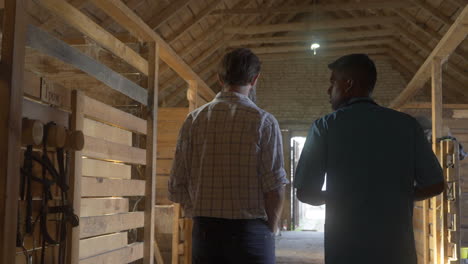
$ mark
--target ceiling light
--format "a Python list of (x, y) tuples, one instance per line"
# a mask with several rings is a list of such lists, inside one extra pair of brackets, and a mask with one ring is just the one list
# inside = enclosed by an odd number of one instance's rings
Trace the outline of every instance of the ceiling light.
[(314, 43), (312, 44), (311, 45), (311, 50), (313, 50), (314, 54), (315, 56), (316, 54), (316, 50), (321, 47), (320, 46), (318, 43)]

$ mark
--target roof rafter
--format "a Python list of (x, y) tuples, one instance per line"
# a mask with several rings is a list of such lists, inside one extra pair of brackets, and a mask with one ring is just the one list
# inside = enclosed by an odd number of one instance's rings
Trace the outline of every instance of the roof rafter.
[(403, 92), (391, 103), (391, 107), (397, 108), (404, 104), (413, 95), (427, 82), (431, 75), (430, 71), (432, 60), (436, 57), (446, 59), (465, 38), (468, 33), (468, 6), (465, 7), (448, 31), (424, 62)]
[(335, 3), (317, 4), (311, 5), (287, 6), (276, 8), (253, 8), (223, 9), (217, 10), (212, 13), (214, 15), (234, 15), (257, 14), (273, 14), (296, 13), (304, 13), (322, 11), (349, 10), (375, 9), (396, 8), (405, 8), (410, 7), (416, 4), (406, 1), (381, 1), (377, 2), (373, 1), (371, 2), (347, 3)]
[(346, 19), (333, 19), (323, 20), (311, 23), (302, 22), (298, 23), (290, 23), (280, 24), (266, 25), (243, 27), (229, 27), (225, 28), (225, 33), (246, 34), (260, 34), (277, 32), (292, 31), (308, 31), (324, 29), (349, 28), (363, 26), (367, 25), (384, 24), (394, 23), (398, 21), (398, 17), (387, 17), (389, 16), (382, 17), (366, 17)]

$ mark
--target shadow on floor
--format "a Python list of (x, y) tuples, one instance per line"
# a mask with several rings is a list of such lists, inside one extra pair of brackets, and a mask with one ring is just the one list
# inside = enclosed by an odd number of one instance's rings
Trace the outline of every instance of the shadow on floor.
[(277, 264), (324, 264), (324, 251), (323, 232), (299, 231), (289, 231), (285, 232), (283, 231), (281, 235), (276, 237), (276, 258)]

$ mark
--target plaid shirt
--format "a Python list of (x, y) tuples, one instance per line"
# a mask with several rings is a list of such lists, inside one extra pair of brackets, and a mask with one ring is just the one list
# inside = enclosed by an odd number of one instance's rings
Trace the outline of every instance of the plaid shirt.
[(188, 217), (200, 216), (233, 219), (243, 219), (266, 218), (264, 203), (264, 193), (275, 189), (288, 183), (284, 167), (282, 141), (281, 133), (276, 119), (270, 114), (259, 108), (246, 96), (232, 92), (220, 92), (213, 101), (195, 110), (188, 115), (180, 132), (174, 161), (169, 182), (169, 199), (182, 204)]

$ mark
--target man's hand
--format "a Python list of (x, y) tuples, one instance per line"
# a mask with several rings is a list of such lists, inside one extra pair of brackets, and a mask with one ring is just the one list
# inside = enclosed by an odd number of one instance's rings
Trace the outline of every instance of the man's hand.
[(278, 222), (280, 218), (282, 209), (282, 207), (284, 200), (284, 194), (285, 190), (284, 186), (283, 186), (268, 192), (264, 194), (265, 205), (265, 209), (268, 219), (267, 223), (270, 229), (273, 233), (275, 233), (278, 227)]
[(296, 193), (297, 197), (301, 202), (316, 206), (322, 205), (326, 203), (326, 191), (321, 191), (317, 193), (313, 193), (308, 192), (304, 189), (300, 188), (299, 190), (298, 188)]

